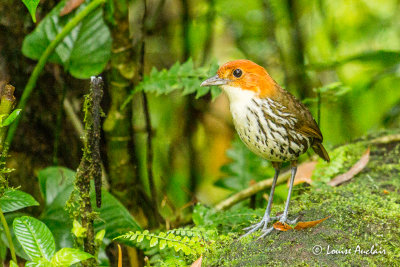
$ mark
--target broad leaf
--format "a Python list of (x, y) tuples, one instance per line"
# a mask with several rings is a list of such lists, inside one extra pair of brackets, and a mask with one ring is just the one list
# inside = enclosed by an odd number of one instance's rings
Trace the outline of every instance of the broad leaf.
[[(100, 231), (101, 229), (105, 228), (106, 232), (105, 237), (112, 239), (128, 231), (132, 231), (141, 230), (141, 228), (126, 208), (111, 194), (103, 189), (102, 194), (102, 208), (95, 210), (100, 213), (101, 220), (95, 222), (96, 231)], [(92, 200), (92, 203), (94, 203), (94, 192), (91, 196)]]
[(56, 253), (51, 260), (52, 267), (53, 266), (70, 266), (77, 263), (93, 257), (94, 256), (90, 254), (85, 252), (78, 249), (70, 248), (63, 248)]
[[(21, 245), (18, 241), (14, 233), (13, 229), (12, 224), (15, 218), (27, 215), (25, 213), (15, 212), (12, 213), (9, 213), (5, 214), (5, 216), (12, 239), (17, 256), (26, 260), (30, 260), (30, 257), (26, 254)], [(2, 243), (4, 243), (6, 247), (10, 247), (9, 246), (8, 240), (3, 229), (3, 227), (1, 223), (0, 226), (0, 236)]]
[(75, 172), (69, 169), (61, 167), (49, 167), (39, 171), (38, 175), (40, 188), (42, 195), (46, 202), (46, 205), (51, 205), (55, 200), (59, 201), (61, 205), (64, 205), (73, 189), (73, 185), (75, 174)]
[(26, 262), (25, 267), (53, 267), (50, 262), (43, 258), (39, 258), (41, 259), (37, 259), (34, 261), (30, 261)]
[(36, 260), (45, 257), (49, 262), (55, 253), (55, 244), (53, 236), (48, 227), (42, 222), (32, 217), (27, 216), (23, 216), (15, 219), (13, 223), (13, 228), (16, 236), (25, 251), (32, 260)]
[[(83, 79), (100, 73), (106, 65), (110, 57), (112, 41), (109, 30), (105, 24), (102, 15), (102, 7), (89, 14), (86, 18), (71, 31), (58, 46), (48, 61), (60, 64), (75, 77)], [(60, 10), (65, 6), (65, 1), (61, 1), (40, 23), (34, 31), (26, 37), (23, 43), (22, 51), (24, 55), (30, 58), (38, 60), (49, 44), (63, 28), (70, 19), (87, 5), (86, 3), (82, 4), (76, 11), (64, 17), (59, 16)]]
[(41, 0), (22, 0), (23, 4), (24, 3), (28, 10), (31, 15), (33, 22), (36, 23), (36, 17), (35, 15), (37, 7), (40, 1)]
[(0, 207), (1, 209), (4, 213), (9, 212), (15, 211), (26, 207), (33, 206), (38, 206), (39, 204), (32, 196), (26, 193), (19, 190), (7, 189), (4, 194), (0, 199)]
[[(69, 169), (61, 167), (50, 167), (39, 171), (39, 177), (40, 189), (46, 201), (47, 205), (41, 220), (46, 223), (53, 233), (57, 242), (57, 247), (64, 247), (70, 245), (73, 240), (71, 232), (72, 222), (64, 208), (69, 197), (73, 190), (75, 172)], [(135, 220), (129, 212), (118, 200), (105, 190), (102, 190), (102, 208), (98, 209), (100, 220), (95, 220), (96, 232), (105, 229), (106, 231), (105, 237), (111, 239), (125, 232), (132, 230), (139, 230), (141, 229)], [(92, 188), (91, 198), (93, 202), (95, 199), (94, 189)]]

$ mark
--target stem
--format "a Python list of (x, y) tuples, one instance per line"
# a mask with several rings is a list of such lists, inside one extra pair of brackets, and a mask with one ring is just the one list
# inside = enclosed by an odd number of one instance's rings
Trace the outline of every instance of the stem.
[(21, 114), (14, 122), (10, 127), (7, 136), (6, 141), (11, 147), (11, 144), (27, 103), (32, 92), (35, 87), (40, 74), (42, 71), (48, 59), (56, 48), (63, 40), (75, 27), (78, 24), (90, 13), (107, 0), (93, 0), (88, 6), (67, 23), (58, 35), (54, 38), (46, 49), (41, 56), (32, 73), (24, 90), (17, 108), (22, 110)]
[(321, 127), (320, 123), (321, 115), (321, 94), (320, 89), (318, 89), (317, 96), (318, 101), (317, 104), (317, 123), (319, 127)]
[[(100, 138), (100, 123), (101, 109), (100, 104), (103, 93), (102, 88), (102, 78), (92, 77), (90, 92), (86, 97), (84, 105), (85, 116), (84, 120), (85, 124), (85, 129), (86, 141), (84, 144), (83, 156), (76, 174), (75, 186), (78, 191), (79, 195), (80, 215), (82, 227), (86, 229), (86, 235), (83, 239), (84, 247), (84, 251), (93, 255), (96, 255), (94, 228), (93, 224), (95, 216), (92, 210), (90, 195), (90, 180), (93, 178), (95, 182), (96, 196), (96, 201), (98, 208), (101, 203), (101, 172), (99, 144)], [(83, 262), (83, 266), (96, 266), (96, 259), (91, 259)]]
[[(152, 135), (152, 127), (150, 114), (148, 104), (148, 100), (146, 95), (144, 91), (142, 91), (143, 105), (143, 110), (145, 117), (145, 126), (147, 134), (146, 164), (149, 185), (152, 197), (152, 204), (157, 221), (161, 223), (162, 218), (158, 210), (158, 200), (157, 189), (155, 185), (153, 173), (153, 158)], [(141, 80), (143, 79), (144, 71), (145, 46), (146, 31), (147, 9), (147, 5), (146, 0), (143, 0), (144, 10), (142, 21), (142, 33), (141, 48), (139, 72), (139, 79)]]
[(9, 243), (9, 247), (11, 254), (12, 259), (18, 266), (17, 258), (15, 253), (15, 249), (13, 243), (10, 232), (7, 222), (1, 209), (0, 207), (0, 219), (4, 229), (4, 231), (6, 235), (7, 239)]

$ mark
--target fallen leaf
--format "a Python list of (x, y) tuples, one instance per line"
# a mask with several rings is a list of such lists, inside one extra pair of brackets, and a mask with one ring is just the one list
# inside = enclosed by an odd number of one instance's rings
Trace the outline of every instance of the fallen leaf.
[(389, 194), (389, 191), (385, 190), (383, 190), (384, 195), (385, 194)]
[(65, 5), (63, 9), (61, 10), (59, 15), (62, 16), (64, 16), (70, 13), (81, 5), (84, 1), (85, 0), (69, 0)]
[(120, 245), (118, 243), (118, 267), (122, 267), (122, 250)]
[(300, 230), (313, 227), (319, 224), (327, 219), (331, 217), (332, 216), (328, 216), (328, 217), (318, 220), (305, 222), (301, 222), (297, 223), (297, 225), (293, 228), (296, 230)]
[(360, 159), (360, 160), (355, 163), (351, 168), (350, 170), (343, 174), (337, 176), (331, 180), (331, 181), (327, 183), (332, 186), (336, 186), (348, 181), (363, 170), (367, 164), (369, 160), (370, 152), (370, 148), (368, 148), (364, 153)]
[[(311, 184), (312, 182), (311, 178), (314, 170), (318, 161), (313, 161), (309, 162), (305, 162), (301, 164), (298, 166), (294, 182), (294, 185), (305, 183)], [(290, 183), (290, 179), (288, 179), (287, 187), (289, 187)]]
[(289, 225), (285, 223), (282, 223), (278, 221), (279, 222), (274, 223), (273, 226), (276, 230), (282, 231), (286, 231), (291, 230), (294, 228)]
[(192, 263), (191, 267), (201, 267), (202, 261), (202, 256), (194, 262)]

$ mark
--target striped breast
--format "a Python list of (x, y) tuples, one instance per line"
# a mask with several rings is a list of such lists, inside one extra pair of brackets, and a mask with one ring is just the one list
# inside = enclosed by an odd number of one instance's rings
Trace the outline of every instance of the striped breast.
[(275, 101), (269, 98), (261, 99), (257, 97), (251, 97), (238, 101), (232, 101), (230, 106), (235, 127), (242, 141), (246, 144), (249, 149), (258, 155), (269, 160), (281, 162), (286, 161), (295, 160), (310, 147), (312, 139), (296, 131), (295, 127), (297, 120), (293, 115), (289, 113), (286, 107)]

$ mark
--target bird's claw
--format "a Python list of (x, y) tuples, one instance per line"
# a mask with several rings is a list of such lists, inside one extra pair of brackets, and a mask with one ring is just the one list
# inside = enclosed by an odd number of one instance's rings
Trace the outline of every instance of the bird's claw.
[(296, 224), (299, 218), (298, 216), (297, 218), (293, 220), (290, 220), (286, 217), (288, 216), (283, 216), (283, 214), (282, 214), (278, 216), (273, 219), (277, 219), (275, 220), (279, 219), (279, 223), (280, 222), (284, 224), (287, 224), (292, 225)]
[(241, 236), (240, 239), (253, 233), (262, 228), (261, 231), (262, 235), (259, 238), (259, 239), (265, 236), (270, 233), (273, 229), (273, 227), (269, 228), (268, 227), (268, 223), (272, 221), (271, 218), (267, 217), (265, 217), (259, 222), (243, 229), (246, 231), (248, 231), (248, 232)]

